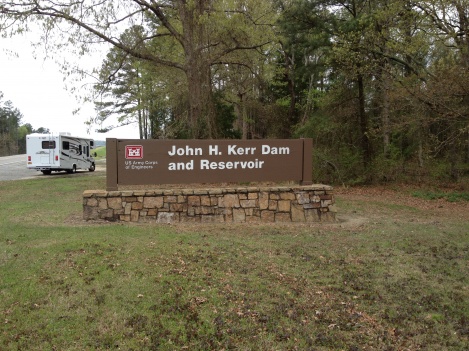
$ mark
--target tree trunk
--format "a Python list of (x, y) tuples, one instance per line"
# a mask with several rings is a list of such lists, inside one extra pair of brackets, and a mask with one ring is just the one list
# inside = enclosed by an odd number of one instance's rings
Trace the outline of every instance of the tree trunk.
[[(138, 109), (138, 119), (139, 131), (139, 135), (140, 139), (144, 139), (144, 128), (143, 123), (142, 110), (140, 109)], [(139, 105), (141, 104), (141, 100), (139, 99), (137, 100)]]
[(359, 110), (359, 120), (361, 139), (361, 145), (363, 157), (363, 163), (365, 170), (368, 169), (372, 159), (370, 140), (369, 141), (368, 118), (365, 108), (365, 96), (364, 87), (363, 76), (359, 73), (357, 77), (358, 90)]
[(207, 62), (200, 62), (200, 58), (188, 61), (186, 73), (187, 74), (189, 111), (188, 110), (189, 123), (191, 130), (191, 137), (195, 139), (208, 138), (214, 138), (217, 136), (215, 122), (215, 111), (212, 93), (210, 67)]
[(284, 77), (287, 82), (288, 90), (290, 97), (290, 101), (288, 115), (288, 120), (287, 118), (288, 123), (283, 125), (283, 138), (289, 138), (291, 133), (290, 128), (295, 124), (296, 120), (295, 116), (296, 100), (295, 86), (294, 75), (294, 51), (292, 47), (291, 57), (284, 49), (285, 70)]
[(466, 151), (466, 158), (465, 158), (467, 163), (469, 164), (469, 123), (468, 125), (468, 130), (466, 134), (467, 134), (466, 145), (467, 146)]
[(424, 163), (424, 149), (422, 140), (422, 136), (421, 129), (419, 128), (417, 133), (418, 145), (418, 158), (419, 166), (420, 168), (424, 168), (425, 164)]
[(215, 124), (215, 110), (212, 93), (211, 78), (211, 72), (210, 68), (211, 62), (210, 53), (208, 47), (209, 39), (206, 27), (201, 19), (210, 6), (210, 1), (206, 0), (195, 0), (194, 2), (188, 3), (181, 1), (179, 5), (179, 13), (184, 35), (182, 39), (185, 57), (185, 72), (187, 77), (188, 87), (188, 115), (191, 137), (196, 139), (205, 138), (213, 138), (217, 136)]
[(242, 138), (243, 140), (247, 140), (248, 138), (248, 131), (249, 127), (248, 118), (246, 107), (246, 103), (243, 99), (241, 107), (242, 119)]
[(303, 126), (306, 122), (309, 116), (310, 112), (312, 112), (314, 108), (313, 103), (313, 80), (314, 76), (312, 75), (311, 74), (309, 81), (309, 86), (308, 91), (306, 104), (303, 112), (303, 116), (301, 122)]
[(381, 76), (381, 91), (382, 103), (381, 116), (382, 122), (383, 144), (383, 151), (386, 158), (390, 158), (390, 135), (391, 131), (390, 122), (390, 107), (389, 88), (390, 82), (387, 73), (387, 66), (385, 63)]
[(469, 27), (469, 20), (466, 14), (467, 10), (466, 6), (456, 2), (455, 6), (458, 13), (459, 27), (461, 32), (467, 34), (462, 36), (457, 37), (456, 40), (461, 50), (461, 55), (462, 65), (467, 68), (469, 65), (469, 41), (468, 37)]

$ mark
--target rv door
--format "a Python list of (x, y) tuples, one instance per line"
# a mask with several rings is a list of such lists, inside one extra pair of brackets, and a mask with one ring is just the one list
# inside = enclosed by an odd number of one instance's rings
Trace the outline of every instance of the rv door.
[(41, 155), (41, 164), (54, 164), (55, 157), (56, 141), (52, 139), (48, 139), (50, 140), (43, 140), (41, 144), (42, 148), (42, 150), (48, 150), (46, 153)]

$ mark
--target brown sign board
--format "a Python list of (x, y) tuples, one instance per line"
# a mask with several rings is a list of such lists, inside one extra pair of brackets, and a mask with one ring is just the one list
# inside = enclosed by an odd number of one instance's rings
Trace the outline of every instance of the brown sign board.
[(107, 139), (106, 143), (107, 153), (107, 190), (117, 190), (119, 185), (172, 184), (197, 183), (238, 182), (261, 181), (297, 181), (303, 184), (311, 184), (312, 178), (312, 139), (223, 140), (161, 140)]

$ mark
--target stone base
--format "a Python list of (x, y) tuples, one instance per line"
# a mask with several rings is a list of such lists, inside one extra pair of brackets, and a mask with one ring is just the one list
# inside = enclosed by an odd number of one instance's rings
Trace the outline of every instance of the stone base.
[(247, 187), (219, 189), (214, 188), (204, 189), (176, 189), (133, 191), (85, 191), (83, 195), (83, 214), (85, 220), (101, 220), (131, 222), (173, 223), (185, 222), (218, 223), (283, 222), (334, 222), (335, 218), (333, 188), (325, 185), (314, 185), (310, 186), (284, 187)]

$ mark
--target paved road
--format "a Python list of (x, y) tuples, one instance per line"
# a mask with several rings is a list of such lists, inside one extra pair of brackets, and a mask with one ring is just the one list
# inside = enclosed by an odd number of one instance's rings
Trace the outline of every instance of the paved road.
[(12, 156), (0, 157), (0, 181), (22, 179), (36, 177), (43, 174), (34, 170), (27, 169), (27, 165), (26, 155), (16, 155)]
[[(46, 176), (40, 172), (35, 170), (31, 170), (27, 168), (27, 162), (26, 155), (16, 155), (12, 156), (0, 157), (0, 181), (13, 180), (32, 178), (39, 177), (50, 177), (56, 175), (77, 176), (82, 175), (91, 174), (93, 173), (86, 170), (78, 170), (75, 175), (64, 172), (58, 172), (60, 173), (53, 172), (52, 175)], [(100, 162), (95, 170), (100, 171), (105, 170), (104, 166)]]

